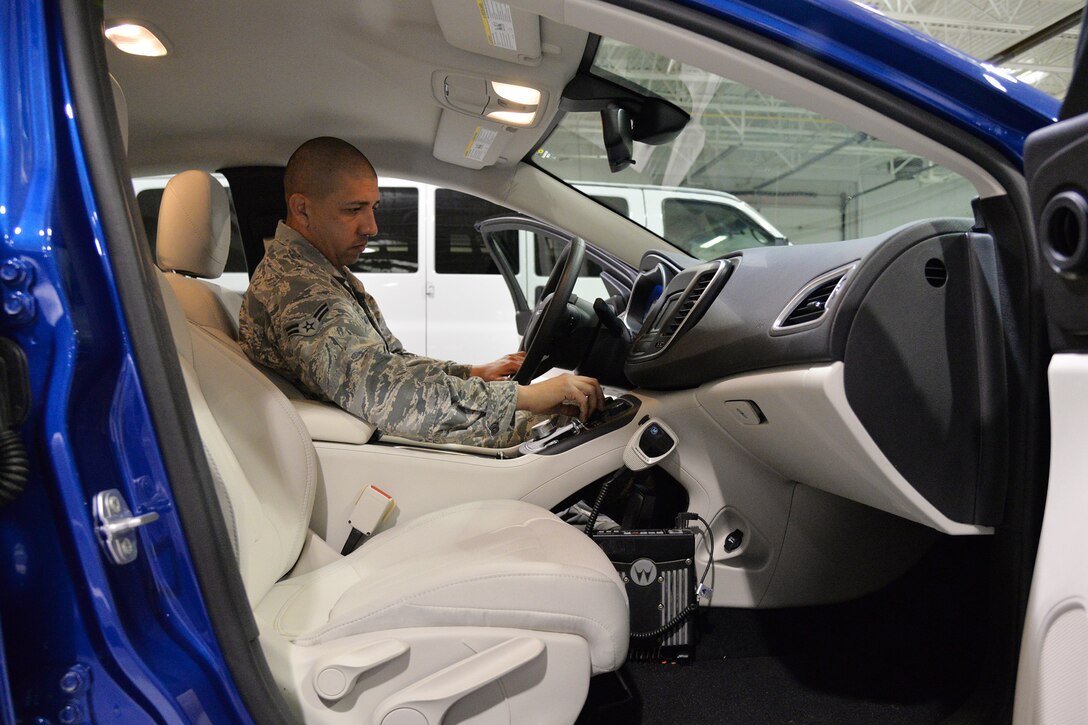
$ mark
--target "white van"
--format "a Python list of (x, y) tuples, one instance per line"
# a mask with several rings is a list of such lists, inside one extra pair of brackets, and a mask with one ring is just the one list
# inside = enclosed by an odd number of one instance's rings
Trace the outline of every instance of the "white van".
[[(474, 226), (481, 219), (513, 211), (460, 191), (407, 180), (381, 178), (381, 204), (376, 215), (380, 231), (352, 269), (378, 301), (392, 331), (410, 352), (473, 364), (489, 361), (517, 349), (520, 340), (510, 292)], [(740, 248), (787, 243), (784, 237), (752, 207), (728, 193), (596, 183), (576, 185), (580, 190), (658, 234), (662, 234), (696, 258), (711, 259)], [(501, 242), (529, 306), (535, 303), (559, 252), (559, 243), (530, 233), (511, 233)], [(134, 187), (149, 239), (154, 249), (159, 204), (169, 176), (135, 178)], [(242, 294), (249, 283), (240, 235), (236, 224), (226, 270), (219, 283)], [(574, 293), (588, 300), (608, 296), (595, 265), (588, 261)], [(215, 175), (229, 189), (225, 177)]]

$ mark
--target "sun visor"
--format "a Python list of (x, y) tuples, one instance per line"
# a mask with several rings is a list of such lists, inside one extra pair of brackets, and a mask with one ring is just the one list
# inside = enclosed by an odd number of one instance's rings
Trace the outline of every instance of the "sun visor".
[(498, 160), (514, 133), (501, 124), (486, 121), (448, 110), (443, 110), (435, 140), (433, 155), (439, 160), (470, 168), (477, 169), (492, 165)]
[(539, 64), (541, 56), (540, 16), (496, 0), (432, 0), (439, 25), (447, 42), (454, 47), (482, 55), (506, 61), (530, 65)]

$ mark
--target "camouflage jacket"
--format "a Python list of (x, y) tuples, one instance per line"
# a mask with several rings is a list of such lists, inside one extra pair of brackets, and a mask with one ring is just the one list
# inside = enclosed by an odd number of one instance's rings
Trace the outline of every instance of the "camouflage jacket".
[(252, 278), (241, 309), (239, 341), (249, 358), (280, 373), (317, 398), (330, 401), (388, 434), (426, 441), (502, 447), (523, 440), (532, 418), (524, 413), (515, 414), (517, 386), (514, 382), (489, 382), (469, 377), (470, 366), (409, 354), (388, 328), (375, 300), (349, 270), (335, 267), (299, 233), (281, 222)]

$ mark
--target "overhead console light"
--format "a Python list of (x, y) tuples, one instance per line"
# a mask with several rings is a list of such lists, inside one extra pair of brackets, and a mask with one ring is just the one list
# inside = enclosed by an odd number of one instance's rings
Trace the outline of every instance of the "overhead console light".
[(533, 88), (511, 84), (492, 81), (491, 84), (497, 96), (505, 100), (516, 104), (535, 107), (539, 105), (541, 98), (541, 92)]
[(144, 25), (129, 21), (122, 21), (105, 27), (105, 36), (121, 51), (130, 54), (148, 57), (160, 57), (168, 54), (168, 50), (165, 44), (154, 32)]
[(444, 106), (472, 115), (479, 119), (487, 119), (512, 126), (527, 127), (537, 123), (539, 109), (546, 107), (547, 97), (545, 92), (535, 88), (457, 73), (438, 71), (432, 76), (432, 84), (436, 99)]
[(542, 92), (533, 88), (511, 84), (491, 81), (491, 86), (495, 94), (494, 103), (489, 103), (486, 117), (513, 125), (524, 126), (530, 125), (535, 121), (537, 109), (541, 101)]
[(487, 114), (488, 118), (512, 125), (516, 125), (525, 126), (530, 125), (535, 121), (536, 112), (493, 111)]

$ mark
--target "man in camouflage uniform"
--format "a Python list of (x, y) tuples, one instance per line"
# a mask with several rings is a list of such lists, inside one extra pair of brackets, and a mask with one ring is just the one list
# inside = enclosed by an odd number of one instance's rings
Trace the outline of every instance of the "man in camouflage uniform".
[(425, 441), (499, 447), (515, 444), (525, 438), (534, 413), (565, 413), (583, 418), (604, 406), (603, 392), (595, 379), (567, 374), (525, 387), (505, 379), (519, 368), (522, 354), (510, 355), (494, 362), (476, 367), (409, 354), (388, 328), (375, 300), (348, 269), (378, 230), (373, 213), (379, 202), (378, 178), (366, 157), (343, 140), (324, 137), (305, 142), (291, 157), (284, 177), (288, 214), (253, 274), (241, 309), (239, 342), (250, 358), (281, 373), (318, 398), (332, 402), (388, 434)]

